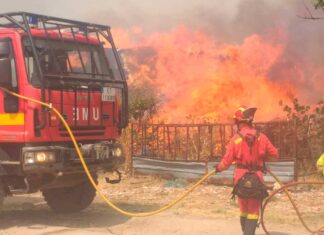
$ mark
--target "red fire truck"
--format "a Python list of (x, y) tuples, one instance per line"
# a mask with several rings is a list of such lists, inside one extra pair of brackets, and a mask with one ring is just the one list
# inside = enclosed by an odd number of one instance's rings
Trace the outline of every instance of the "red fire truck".
[[(115, 171), (124, 161), (122, 149), (115, 141), (128, 121), (128, 93), (126, 80), (122, 65), (110, 31), (110, 27), (101, 25), (23, 12), (0, 14), (0, 86), (16, 93), (51, 104), (58, 109), (71, 128), (80, 146), (82, 153), (95, 180), (99, 170), (108, 171)], [(69, 135), (59, 118), (49, 109), (36, 103), (17, 98), (0, 89), (0, 202), (5, 196), (23, 193), (32, 193), (40, 190), (49, 206), (56, 212), (72, 212), (79, 211), (90, 205), (95, 196), (95, 191), (86, 176), (78, 158)], [(114, 181), (120, 182), (120, 173), (118, 179)]]

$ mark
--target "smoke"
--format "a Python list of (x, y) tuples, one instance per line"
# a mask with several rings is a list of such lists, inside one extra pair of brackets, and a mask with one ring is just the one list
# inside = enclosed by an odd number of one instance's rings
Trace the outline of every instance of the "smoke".
[(269, 78), (279, 82), (288, 82), (294, 85), (298, 90), (297, 95), (305, 102), (312, 103), (324, 98), (322, 89), (324, 86), (324, 57), (322, 51), (322, 43), (324, 39), (324, 29), (322, 21), (307, 20), (302, 17), (308, 15), (308, 9), (314, 14), (319, 14), (308, 1), (282, 1), (278, 2), (274, 1), (254, 0), (246, 0), (240, 2), (237, 14), (231, 25), (233, 29), (229, 36), (230, 39), (241, 40), (247, 36), (256, 33), (262, 35), (266, 35), (270, 38), (276, 35), (273, 31), (278, 30), (287, 34), (281, 37), (286, 41), (286, 49), (281, 57), (269, 72)]

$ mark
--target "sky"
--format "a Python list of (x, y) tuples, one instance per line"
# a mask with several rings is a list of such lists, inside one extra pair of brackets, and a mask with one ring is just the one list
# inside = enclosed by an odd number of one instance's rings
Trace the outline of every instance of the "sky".
[[(110, 23), (124, 26), (141, 23), (154, 25), (158, 21), (181, 21), (197, 8), (209, 8), (217, 14), (224, 14), (228, 16), (235, 14), (235, 8), (237, 8), (238, 0), (226, 1), (212, 1), (206, 0), (198, 1), (178, 0), (174, 1), (170, 0), (159, 1), (147, 0), (96, 0), (92, 1), (86, 0), (58, 0), (54, 1), (48, 0), (34, 0), (24, 1), (14, 0), (10, 1), (4, 0), (0, 0), (2, 12), (15, 11), (29, 11), (37, 13), (63, 17), (76, 18), (83, 20), (94, 20), (98, 23), (101, 21), (110, 20)], [(219, 4), (223, 5), (220, 8)], [(151, 21), (153, 17), (155, 20)]]
[[(264, 15), (273, 14), (272, 10), (276, 10), (278, 14), (284, 14), (288, 19), (291, 15), (296, 15), (303, 12), (303, 7), (304, 3), (308, 4), (310, 0), (234, 0), (223, 1), (221, 0), (147, 0), (57, 0), (0, 0), (2, 12), (17, 11), (28, 11), (37, 13), (83, 20), (90, 20), (99, 23), (106, 23), (115, 26), (130, 26), (135, 24), (144, 25), (149, 28), (167, 28), (180, 22), (185, 23), (189, 23), (198, 22), (204, 24), (203, 22), (212, 23), (216, 19), (224, 21), (231, 21), (247, 12), (255, 19), (259, 17), (265, 19)], [(290, 10), (291, 14), (287, 14), (287, 8)]]
[[(189, 27), (196, 28), (207, 31), (211, 34), (215, 34), (220, 40), (225, 40), (229, 42), (233, 42), (240, 41), (253, 33), (262, 33), (274, 27), (283, 27), (294, 34), (297, 41), (306, 41), (312, 44), (324, 41), (324, 32), (323, 21), (304, 20), (297, 15), (305, 16), (305, 5), (309, 5), (312, 0), (229, 0), (225, 1), (221, 0), (115, 0), (19, 0), (0, 0), (1, 8), (1, 12), (21, 11), (25, 11), (54, 16), (109, 25), (113, 27), (119, 27), (128, 28), (133, 26), (137, 26), (148, 32), (157, 31), (168, 31), (183, 24)], [(324, 16), (319, 12), (317, 12), (310, 6), (312, 12)], [(312, 37), (305, 38), (305, 34)]]

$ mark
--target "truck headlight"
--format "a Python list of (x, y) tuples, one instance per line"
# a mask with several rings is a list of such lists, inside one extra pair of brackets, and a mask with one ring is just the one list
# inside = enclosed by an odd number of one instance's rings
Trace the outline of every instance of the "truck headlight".
[(26, 152), (28, 153), (25, 153), (24, 158), (24, 163), (27, 164), (34, 164), (35, 162), (35, 158), (34, 153), (30, 152)]
[(55, 152), (43, 151), (39, 152), (26, 152), (24, 156), (24, 163), (27, 164), (44, 163), (52, 163), (56, 161)]
[(55, 153), (53, 152), (36, 152), (36, 158), (37, 162), (55, 162)]

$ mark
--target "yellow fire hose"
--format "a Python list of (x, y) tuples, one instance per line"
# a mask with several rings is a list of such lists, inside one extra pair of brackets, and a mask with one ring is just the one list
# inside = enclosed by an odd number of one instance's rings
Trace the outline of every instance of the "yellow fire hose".
[[(204, 176), (194, 184), (186, 191), (179, 197), (172, 201), (168, 204), (160, 208), (160, 209), (148, 212), (134, 213), (126, 211), (120, 208), (113, 203), (111, 201), (108, 197), (103, 194), (103, 193), (96, 184), (91, 174), (83, 157), (79, 147), (71, 130), (69, 126), (63, 117), (57, 109), (50, 104), (28, 97), (24, 96), (0, 87), (3, 91), (7, 93), (22, 99), (36, 103), (46, 107), (55, 112), (62, 122), (67, 130), (70, 136), (76, 150), (79, 158), (87, 176), (89, 179), (92, 185), (100, 196), (110, 207), (124, 215), (134, 217), (145, 217), (157, 214), (162, 212), (174, 206), (184, 198), (190, 193), (197, 187), (215, 173), (215, 170), (213, 170)], [(289, 199), (293, 206), (301, 222), (308, 232), (313, 233), (319, 231), (320, 229), (316, 231), (311, 230), (306, 224), (302, 218), (298, 209), (290, 194), (280, 180), (269, 170), (267, 171), (274, 177), (276, 181), (280, 184), (281, 188), (273, 192), (277, 193), (277, 192), (284, 190)], [(269, 234), (266, 229), (263, 222), (263, 216), (261, 222), (266, 234)], [(324, 184), (324, 182), (309, 182), (315, 184)], [(304, 184), (308, 184), (305, 181)], [(269, 201), (267, 199), (266, 203)]]
[[(310, 229), (305, 222), (295, 202), (291, 196), (287, 189), (287, 185), (283, 185), (276, 175), (275, 175), (268, 169), (269, 174), (280, 184), (279, 192), (275, 190), (266, 200), (265, 199), (264, 206), (266, 206), (272, 197), (277, 193), (284, 191), (291, 203), (300, 221), (306, 230), (311, 233), (315, 233), (318, 231), (312, 230)], [(263, 212), (262, 210), (261, 220), (262, 224), (261, 222), (263, 228), (267, 235), (268, 234), (269, 234), (263, 222)], [(324, 182), (308, 182), (305, 184), (311, 184), (309, 183), (316, 184), (324, 184)], [(300, 182), (301, 185), (304, 182)]]
[(287, 188), (292, 187), (294, 187), (300, 185), (324, 185), (324, 182), (318, 181), (310, 181), (308, 182), (295, 182), (284, 185), (283, 185), (278, 189), (273, 191), (265, 200), (263, 205), (263, 209), (261, 213), (261, 217), (260, 222), (264, 231), (266, 235), (270, 235), (270, 234), (267, 229), (264, 222), (264, 212), (266, 207), (271, 200), (276, 194), (282, 192), (283, 190), (288, 197), (300, 221), (306, 230), (311, 234), (318, 234), (320, 235), (320, 231), (324, 231), (324, 226), (316, 230), (313, 230), (309, 228), (303, 219), (295, 203), (287, 189)]

